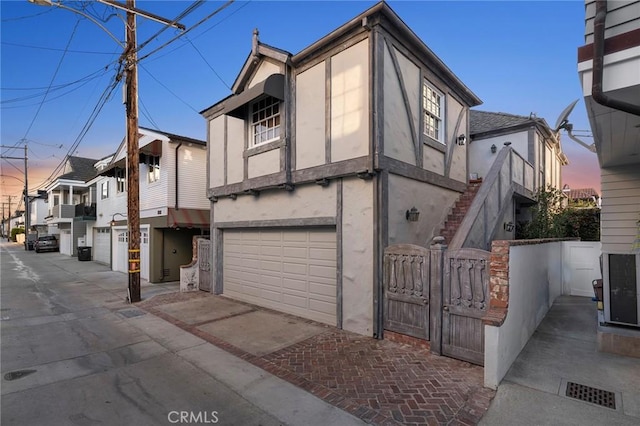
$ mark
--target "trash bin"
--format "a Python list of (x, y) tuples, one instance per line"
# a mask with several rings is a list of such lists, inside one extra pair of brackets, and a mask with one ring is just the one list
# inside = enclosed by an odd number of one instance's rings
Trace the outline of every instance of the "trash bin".
[(81, 261), (90, 261), (91, 259), (91, 247), (87, 247), (86, 246), (82, 247), (78, 247), (77, 249), (78, 255), (78, 260)]

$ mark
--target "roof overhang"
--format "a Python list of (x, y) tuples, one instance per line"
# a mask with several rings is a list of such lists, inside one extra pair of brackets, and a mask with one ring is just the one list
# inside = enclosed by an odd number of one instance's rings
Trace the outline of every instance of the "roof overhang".
[(224, 106), (224, 114), (239, 117), (243, 117), (243, 107), (252, 101), (264, 95), (271, 96), (280, 100), (284, 100), (284, 74), (272, 74), (263, 81), (248, 89), (226, 100)]

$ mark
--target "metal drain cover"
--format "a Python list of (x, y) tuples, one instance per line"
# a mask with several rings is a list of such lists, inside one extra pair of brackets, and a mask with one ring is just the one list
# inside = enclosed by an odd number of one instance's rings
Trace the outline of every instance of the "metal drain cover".
[(584, 385), (571, 382), (567, 382), (566, 396), (602, 406), (613, 409), (616, 409), (615, 397), (615, 393), (608, 391)]
[(124, 310), (118, 311), (119, 314), (127, 318), (131, 318), (144, 315), (147, 313), (143, 311), (138, 309), (127, 309), (129, 310)]

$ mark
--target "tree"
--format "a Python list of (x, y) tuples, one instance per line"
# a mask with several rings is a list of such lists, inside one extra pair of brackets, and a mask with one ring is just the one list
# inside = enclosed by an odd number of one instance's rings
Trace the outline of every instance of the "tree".
[(550, 186), (545, 189), (539, 189), (535, 196), (537, 203), (532, 209), (532, 221), (520, 224), (516, 238), (526, 239), (579, 237), (583, 241), (600, 241), (600, 210), (596, 208), (584, 208), (566, 207), (566, 200), (563, 192)]

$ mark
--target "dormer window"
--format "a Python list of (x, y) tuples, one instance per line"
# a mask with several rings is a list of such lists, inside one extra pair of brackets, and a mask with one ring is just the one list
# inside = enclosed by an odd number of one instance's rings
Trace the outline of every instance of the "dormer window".
[(280, 139), (280, 100), (271, 96), (267, 96), (251, 104), (251, 118), (252, 140), (252, 146), (256, 146), (276, 140)]

